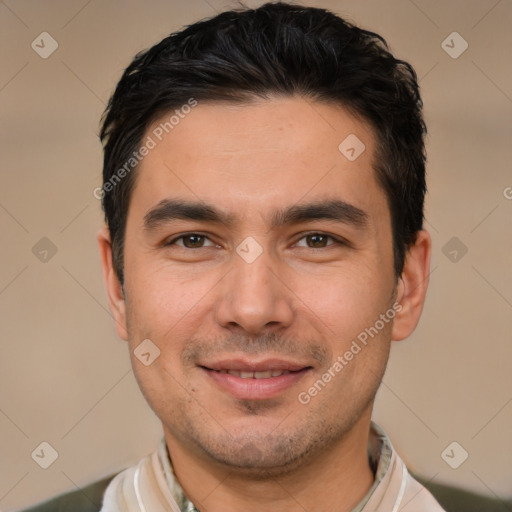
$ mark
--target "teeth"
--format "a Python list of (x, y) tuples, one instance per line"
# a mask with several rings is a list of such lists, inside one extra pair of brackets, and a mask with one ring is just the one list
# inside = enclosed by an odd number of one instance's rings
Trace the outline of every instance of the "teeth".
[(259, 379), (263, 379), (285, 375), (291, 372), (287, 370), (271, 370), (255, 372), (248, 371), (228, 370), (219, 370), (220, 373), (227, 373), (231, 375), (245, 379), (252, 378)]
[(271, 370), (266, 371), (254, 372), (254, 378), (259, 379), (269, 378), (273, 375), (272, 374)]

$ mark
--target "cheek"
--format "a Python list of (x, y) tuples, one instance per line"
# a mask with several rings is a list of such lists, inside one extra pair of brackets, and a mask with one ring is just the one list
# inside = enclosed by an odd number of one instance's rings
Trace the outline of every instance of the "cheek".
[(339, 269), (323, 276), (317, 275), (313, 278), (305, 276), (295, 284), (294, 291), (301, 301), (301, 309), (306, 316), (319, 318), (322, 322), (326, 337), (338, 341), (352, 339), (362, 330), (372, 325), (389, 306), (393, 287), (391, 279), (385, 278), (386, 272), (377, 272), (372, 264), (361, 264), (356, 267)]
[(185, 404), (192, 400), (189, 389), (181, 375), (177, 370), (169, 365), (166, 357), (162, 355), (151, 366), (147, 367), (141, 365), (139, 361), (133, 361), (134, 374), (144, 398), (151, 408), (159, 418), (166, 418), (166, 422), (173, 421), (177, 421), (180, 417), (178, 411), (182, 411)]
[[(146, 275), (138, 274), (138, 278), (132, 278), (127, 296), (127, 312), (129, 343), (134, 373), (146, 399), (155, 412), (159, 412), (168, 400), (181, 400), (187, 394), (183, 392), (189, 369), (182, 366), (181, 356), (187, 343), (203, 329), (208, 317), (208, 309), (211, 299), (207, 292), (212, 288), (197, 280), (179, 281), (171, 278), (163, 272), (153, 272)], [(133, 355), (139, 344), (146, 339), (150, 340), (159, 348), (159, 357), (147, 368)]]
[[(201, 309), (203, 301), (207, 299), (214, 282), (210, 279), (191, 279), (189, 274), (187, 278), (176, 272), (172, 272), (164, 267), (148, 263), (145, 267), (141, 267), (139, 271), (130, 273), (129, 287), (127, 289), (130, 300), (129, 313), (131, 329), (148, 336), (152, 335), (159, 339), (167, 337), (174, 337), (177, 330), (181, 330), (188, 321), (192, 317)], [(143, 272), (144, 268), (152, 269), (148, 272)]]

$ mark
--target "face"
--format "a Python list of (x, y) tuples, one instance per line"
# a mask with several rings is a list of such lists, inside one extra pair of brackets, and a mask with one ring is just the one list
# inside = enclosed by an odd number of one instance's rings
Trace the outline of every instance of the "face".
[[(193, 454), (223, 465), (260, 471), (290, 468), (339, 442), (364, 417), (368, 422), (373, 399), (386, 366), (394, 323), (400, 325), (400, 316), (393, 304), (404, 296), (405, 287), (398, 285), (393, 270), (391, 219), (384, 192), (377, 183), (373, 167), (375, 140), (372, 130), (341, 107), (298, 98), (275, 99), (244, 105), (200, 103), (159, 141), (152, 133), (161, 120), (147, 131), (157, 143), (139, 164), (127, 219), (125, 245), (125, 295), (114, 304), (119, 334), (129, 342), (134, 372), (145, 397), (162, 422), (169, 447), (176, 444)], [(337, 147), (352, 133), (366, 146), (356, 159), (348, 159)], [(144, 365), (135, 355), (142, 340), (149, 340), (161, 353), (150, 365)]]

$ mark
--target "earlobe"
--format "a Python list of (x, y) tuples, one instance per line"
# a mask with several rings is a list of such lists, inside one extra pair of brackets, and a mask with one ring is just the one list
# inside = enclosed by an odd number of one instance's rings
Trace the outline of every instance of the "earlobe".
[(407, 337), (413, 332), (417, 325), (424, 305), (429, 278), (431, 249), (431, 238), (427, 231), (422, 230), (417, 233), (417, 237), (415, 242), (407, 251), (403, 270), (397, 286), (396, 302), (401, 305), (401, 309), (397, 311), (394, 322), (392, 334), (392, 340), (399, 341)]
[(126, 325), (126, 306), (122, 287), (113, 266), (112, 247), (109, 229), (106, 225), (98, 233), (97, 237), (99, 248), (104, 281), (108, 297), (110, 309), (115, 322), (115, 326), (118, 336), (124, 340), (128, 340), (128, 335)]

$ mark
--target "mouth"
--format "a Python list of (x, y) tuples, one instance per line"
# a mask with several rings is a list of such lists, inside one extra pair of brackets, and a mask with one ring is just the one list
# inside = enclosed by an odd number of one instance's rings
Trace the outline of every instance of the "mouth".
[(231, 359), (214, 362), (199, 365), (216, 386), (236, 399), (243, 400), (260, 400), (274, 398), (292, 387), (308, 373), (312, 370), (312, 366), (295, 362), (277, 359), (269, 359), (261, 361), (250, 361), (239, 359)]
[(254, 371), (230, 370), (223, 369), (221, 370), (212, 370), (217, 371), (222, 374), (227, 374), (246, 379), (252, 378), (253, 379), (266, 379), (283, 375), (289, 374), (291, 372), (288, 370), (276, 370)]

